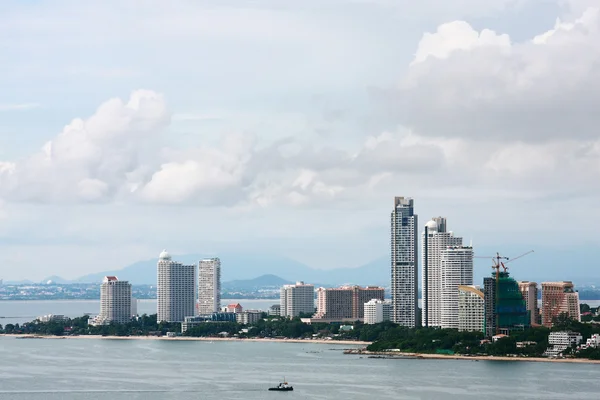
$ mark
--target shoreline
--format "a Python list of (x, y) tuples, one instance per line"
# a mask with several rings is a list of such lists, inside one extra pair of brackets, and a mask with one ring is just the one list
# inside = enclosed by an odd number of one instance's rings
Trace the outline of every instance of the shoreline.
[(350, 349), (344, 351), (344, 354), (357, 355), (374, 356), (370, 358), (400, 359), (423, 359), (446, 360), (481, 361), (502, 361), (525, 362), (573, 363), (582, 364), (600, 364), (600, 360), (595, 360), (580, 358), (560, 358), (526, 357), (492, 356), (478, 356), (456, 355), (431, 354), (425, 353), (384, 352), (372, 352), (360, 349)]
[(175, 337), (157, 336), (113, 336), (91, 335), (59, 336), (27, 334), (0, 334), (0, 337), (11, 337), (21, 339), (89, 339), (112, 340), (153, 340), (176, 341), (204, 341), (213, 342), (217, 341), (234, 342), (259, 342), (282, 343), (297, 343), (320, 344), (349, 345), (357, 345), (365, 346), (371, 344), (371, 342), (354, 341), (346, 340), (321, 340), (285, 339), (263, 338), (233, 338), (211, 337), (197, 337), (179, 336)]

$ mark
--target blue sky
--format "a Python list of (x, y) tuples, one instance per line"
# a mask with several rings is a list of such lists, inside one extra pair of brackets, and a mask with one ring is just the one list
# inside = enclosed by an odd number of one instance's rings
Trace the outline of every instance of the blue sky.
[(447, 215), (450, 227), (477, 247), (598, 246), (593, 221), (599, 221), (600, 138), (598, 132), (600, 14), (591, 0), (429, 0), (416, 3), (408, 0), (107, 1), (100, 2), (60, 1), (5, 1), (0, 7), (0, 276), (5, 279), (40, 279), (53, 273), (71, 278), (157, 256), (164, 247), (173, 253), (211, 253), (245, 251), (282, 254), (317, 268), (354, 267), (388, 254), (389, 216), (394, 195), (414, 196), (422, 225), (432, 216)]

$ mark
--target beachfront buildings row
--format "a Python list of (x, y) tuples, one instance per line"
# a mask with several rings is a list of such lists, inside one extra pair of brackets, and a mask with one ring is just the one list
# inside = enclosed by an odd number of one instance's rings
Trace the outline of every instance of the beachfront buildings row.
[[(308, 323), (319, 322), (323, 323), (351, 321), (365, 321), (367, 306), (371, 302), (384, 302), (384, 288), (375, 286), (362, 287), (358, 286), (344, 286), (337, 288), (319, 288), (315, 290), (314, 285), (298, 282), (296, 284), (284, 285), (281, 289), (280, 294), (279, 315), (291, 318), (301, 316), (303, 322)], [(381, 315), (379, 322), (390, 319), (391, 307), (386, 303), (385, 320), (382, 307), (378, 307), (377, 315)], [(316, 310), (315, 307), (315, 293), (316, 295)]]
[[(421, 234), (422, 300), (421, 326), (468, 330), (482, 330), (488, 336), (529, 326), (542, 325), (550, 327), (557, 316), (563, 313), (576, 320), (580, 320), (578, 295), (571, 282), (542, 282), (542, 308), (538, 307), (538, 291), (536, 282), (518, 282), (511, 278), (506, 270), (484, 278), (483, 289), (473, 285), (473, 247), (463, 245), (463, 239), (450, 231), (445, 217), (435, 217), (426, 223)], [(392, 303), (391, 320), (403, 326), (415, 327), (418, 312), (417, 303), (417, 290), (419, 286), (417, 268), (419, 257), (417, 242), (418, 218), (414, 206), (414, 199), (407, 197), (395, 197), (391, 218), (391, 287)]]

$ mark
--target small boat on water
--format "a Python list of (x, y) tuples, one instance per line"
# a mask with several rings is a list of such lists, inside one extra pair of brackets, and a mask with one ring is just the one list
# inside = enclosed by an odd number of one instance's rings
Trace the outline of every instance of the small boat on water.
[(284, 377), (284, 382), (279, 383), (278, 386), (269, 388), (268, 390), (271, 391), (293, 391), (293, 387), (286, 382)]

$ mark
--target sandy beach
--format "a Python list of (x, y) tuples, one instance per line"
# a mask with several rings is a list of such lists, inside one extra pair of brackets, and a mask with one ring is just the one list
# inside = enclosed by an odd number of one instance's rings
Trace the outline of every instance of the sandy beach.
[(600, 364), (600, 360), (596, 360), (567, 358), (563, 359), (555, 358), (529, 357), (490, 356), (477, 356), (455, 355), (430, 354), (416, 353), (392, 352), (371, 352), (364, 350), (358, 350), (353, 349), (344, 351), (346, 354), (350, 354), (372, 356), (379, 356), (383, 358), (412, 359), (428, 359), (451, 360), (485, 361), (506, 361), (529, 362), (548, 362), (571, 363)]
[(22, 339), (91, 339), (114, 340), (153, 340), (176, 341), (206, 341), (210, 342), (221, 341), (250, 342), (269, 342), (319, 344), (346, 345), (357, 345), (368, 346), (370, 342), (342, 340), (323, 340), (283, 339), (257, 338), (247, 338), (242, 339), (236, 338), (208, 337), (192, 337), (180, 336), (176, 337), (156, 336), (112, 336), (90, 335), (61, 336), (39, 335), (16, 334), (0, 334), (3, 337), (10, 337)]

